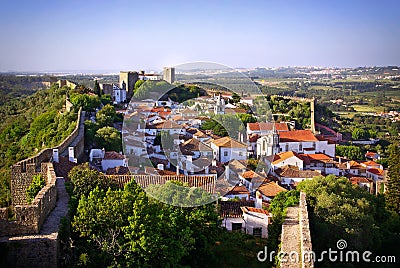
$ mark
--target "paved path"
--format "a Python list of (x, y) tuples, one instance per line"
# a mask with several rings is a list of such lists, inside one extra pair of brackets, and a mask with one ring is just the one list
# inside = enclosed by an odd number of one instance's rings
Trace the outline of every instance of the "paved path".
[[(298, 206), (294, 207), (287, 207), (287, 213), (286, 218), (282, 226), (282, 246), (281, 250), (286, 253), (285, 257), (284, 259), (288, 262), (281, 262), (281, 267), (289, 268), (296, 267), (301, 267), (301, 259), (300, 236), (299, 213), (299, 207)], [(298, 258), (295, 254), (287, 255), (293, 252), (297, 252)]]
[(46, 219), (42, 226), (40, 233), (41, 235), (45, 235), (54, 233), (58, 232), (59, 227), (61, 218), (67, 215), (68, 209), (69, 195), (66, 190), (65, 187), (65, 180), (62, 178), (57, 178), (56, 186), (57, 188), (57, 201), (56, 206)]

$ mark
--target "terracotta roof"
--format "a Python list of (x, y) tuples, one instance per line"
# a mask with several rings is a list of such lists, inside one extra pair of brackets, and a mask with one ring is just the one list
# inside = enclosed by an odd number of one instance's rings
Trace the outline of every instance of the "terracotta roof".
[(207, 138), (208, 136), (204, 133), (202, 131), (198, 131), (193, 134), (193, 135), (200, 138)]
[(349, 167), (351, 168), (355, 168), (357, 169), (362, 168), (360, 169), (365, 168), (361, 165), (359, 165), (361, 164), (356, 161), (352, 160), (349, 162), (347, 162)]
[(257, 140), (261, 137), (257, 134), (254, 134), (250, 135), (249, 139), (248, 139), (250, 143), (254, 143), (258, 141)]
[(235, 140), (229, 137), (222, 137), (224, 138), (220, 138), (213, 141), (211, 142), (213, 143), (217, 146), (220, 147), (237, 148), (247, 148), (247, 145), (246, 145)]
[(226, 218), (238, 218), (242, 217), (243, 213), (242, 212), (241, 207), (245, 206), (248, 207), (254, 207), (254, 201), (220, 201), (220, 216)]
[(370, 182), (367, 178), (363, 177), (352, 177), (349, 179), (352, 184), (354, 184), (358, 185), (360, 183), (370, 183)]
[(185, 155), (193, 155), (193, 151), (198, 151), (202, 152), (207, 151), (212, 151), (212, 149), (210, 147), (194, 138), (192, 138), (188, 140), (179, 145), (182, 153)]
[(104, 159), (116, 160), (120, 160), (125, 159), (125, 156), (121, 154), (114, 151), (107, 151), (109, 152), (105, 152)]
[(289, 131), (288, 127), (286, 123), (273, 123), (261, 122), (257, 122), (255, 123), (248, 123), (247, 126), (251, 131), (272, 131), (274, 126), (275, 126), (276, 131)]
[(54, 170), (57, 176), (59, 177), (63, 177), (67, 180), (69, 179), (68, 176), (69, 171), (74, 167), (78, 165), (77, 163), (71, 162), (69, 161), (67, 157), (64, 157), (60, 156), (59, 158), (59, 162), (53, 162)]
[(252, 181), (254, 179), (265, 179), (262, 176), (255, 172), (251, 170), (249, 170), (244, 172), (240, 175), (247, 180)]
[(375, 152), (368, 152), (364, 155), (367, 157), (372, 158), (378, 156), (379, 154)]
[(285, 191), (287, 191), (288, 190), (280, 186), (275, 182), (270, 182), (265, 184), (264, 184), (259, 187), (258, 188), (257, 190), (263, 195), (267, 197), (273, 198), (274, 197), (279, 193)]
[(268, 215), (270, 215), (270, 213), (266, 210), (260, 208), (250, 207), (241, 207), (241, 208), (243, 212), (244, 213), (248, 213), (250, 212), (263, 214)]
[(151, 109), (151, 112), (156, 112), (156, 113), (168, 111), (171, 112), (171, 109), (163, 107), (155, 107)]
[(298, 158), (303, 161), (304, 161), (302, 157), (297, 153), (292, 151), (287, 151), (289, 152), (285, 152), (277, 154), (274, 157), (274, 162), (273, 160), (272, 164), (277, 164), (289, 158), (294, 156)]
[(233, 195), (246, 194), (250, 194), (250, 193), (247, 188), (243, 185), (235, 185), (230, 191), (225, 194), (225, 196), (228, 195)]
[(313, 177), (321, 175), (321, 173), (317, 171), (311, 170), (299, 170), (298, 168), (289, 166), (284, 166), (284, 167), (277, 169), (276, 172), (280, 177), (293, 178), (313, 178)]
[(367, 167), (371, 166), (380, 167), (380, 164), (373, 161), (365, 161), (367, 162), (362, 162), (361, 164)]
[(113, 168), (108, 168), (106, 172), (106, 175), (121, 175), (130, 174), (129, 168), (127, 167), (122, 166), (118, 166)]
[(245, 161), (241, 160), (242, 161), (235, 159), (234, 159), (230, 161), (228, 165), (229, 165), (229, 168), (233, 169), (235, 171), (242, 170), (247, 168)]
[(295, 130), (293, 131), (288, 131), (280, 132), (279, 135), (280, 142), (298, 142), (311, 141), (315, 142), (318, 141), (318, 140), (310, 130)]
[(159, 124), (154, 124), (153, 127), (157, 129), (180, 129), (183, 127), (181, 126), (175, 122), (170, 120), (167, 121), (158, 123)]
[(369, 172), (379, 176), (383, 176), (384, 174), (384, 170), (383, 170), (379, 168), (371, 168), (366, 170), (368, 171), (366, 172)]

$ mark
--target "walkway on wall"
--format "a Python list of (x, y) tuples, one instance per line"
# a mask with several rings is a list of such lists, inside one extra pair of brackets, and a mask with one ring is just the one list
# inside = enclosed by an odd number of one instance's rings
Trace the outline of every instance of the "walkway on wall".
[[(286, 253), (285, 258), (286, 262), (281, 261), (281, 267), (289, 268), (296, 267), (301, 267), (301, 258), (300, 235), (299, 212), (299, 207), (297, 206), (295, 207), (287, 207), (287, 213), (286, 218), (282, 226), (282, 246), (281, 250)], [(294, 251), (295, 252), (299, 255), (295, 255)]]
[(59, 232), (58, 231), (61, 218), (67, 215), (68, 209), (69, 195), (65, 188), (65, 182), (64, 178), (57, 178), (56, 186), (57, 188), (57, 201), (56, 206), (46, 219), (42, 226), (40, 231), (40, 235), (48, 235)]

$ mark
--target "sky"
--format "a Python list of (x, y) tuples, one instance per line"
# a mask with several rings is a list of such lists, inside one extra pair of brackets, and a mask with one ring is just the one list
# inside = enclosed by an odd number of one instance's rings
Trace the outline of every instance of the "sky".
[(173, 66), (184, 63), (198, 61), (214, 62), (236, 68), (298, 66), (347, 67), (400, 65), (400, 1), (376, 0), (334, 0), (299, 1), (290, 0), (238, 1), (151, 1), (51, 0), (22, 1), (18, 0), (2, 0), (0, 11), (0, 71), (48, 71), (103, 70), (161, 70), (163, 66)]

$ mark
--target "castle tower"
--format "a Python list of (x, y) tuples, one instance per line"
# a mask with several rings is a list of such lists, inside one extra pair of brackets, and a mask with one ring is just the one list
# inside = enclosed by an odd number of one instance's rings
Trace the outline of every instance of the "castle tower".
[(315, 125), (315, 98), (312, 98), (312, 101), (310, 103), (311, 119), (311, 130), (313, 134), (316, 134)]
[(175, 68), (173, 67), (164, 67), (163, 72), (163, 80), (164, 80), (169, 83), (171, 84), (174, 83), (175, 79)]
[(129, 96), (129, 99), (133, 94), (134, 86), (137, 81), (138, 81), (139, 77), (137, 72), (127, 71), (120, 71), (119, 82), (121, 88), (123, 88), (123, 83), (124, 81), (126, 85), (125, 89), (126, 87), (127, 96)]
[(214, 114), (225, 114), (225, 102), (223, 98), (222, 99), (221, 94), (219, 94), (217, 98), (216, 105), (215, 103), (214, 110)]

